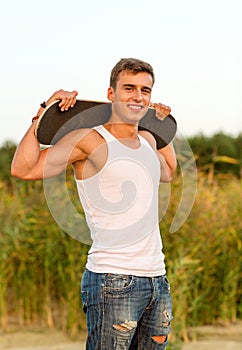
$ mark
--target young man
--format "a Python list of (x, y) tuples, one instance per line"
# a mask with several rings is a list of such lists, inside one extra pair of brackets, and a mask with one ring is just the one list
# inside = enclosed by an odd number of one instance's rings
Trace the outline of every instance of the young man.
[[(140, 60), (131, 58), (120, 60), (112, 70), (107, 96), (112, 103), (112, 113), (108, 123), (91, 129), (81, 129), (71, 132), (65, 136), (55, 145), (42, 151), (34, 133), (36, 117), (18, 147), (12, 163), (12, 175), (27, 180), (41, 179), (54, 176), (65, 170), (67, 165), (72, 164), (80, 198), (90, 230), (93, 243), (88, 255), (86, 267), (82, 280), (82, 295), (83, 307), (87, 315), (87, 323), (88, 333), (86, 349), (90, 350), (99, 349), (103, 350), (124, 349), (165, 349), (168, 342), (168, 335), (172, 317), (170, 289), (166, 274), (162, 244), (159, 228), (158, 209), (158, 190), (160, 181), (170, 182), (176, 167), (176, 157), (171, 143), (160, 150), (156, 150), (156, 141), (149, 131), (138, 131), (138, 124), (150, 105), (156, 109), (157, 118), (165, 118), (170, 112), (170, 108), (150, 101), (154, 78), (153, 69), (149, 64)], [(60, 100), (60, 106), (63, 111), (75, 105), (77, 91), (70, 92), (59, 90), (51, 96), (46, 105), (56, 100)], [(40, 107), (37, 117), (43, 112)]]

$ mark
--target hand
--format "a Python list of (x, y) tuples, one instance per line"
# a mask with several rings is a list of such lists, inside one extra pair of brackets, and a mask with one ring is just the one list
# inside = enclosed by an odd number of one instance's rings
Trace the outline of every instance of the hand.
[(78, 93), (76, 90), (72, 91), (73, 92), (66, 91), (61, 89), (61, 90), (56, 91), (46, 103), (47, 105), (54, 101), (59, 100), (61, 100), (59, 104), (59, 106), (61, 109), (61, 111), (65, 111), (74, 106), (76, 102), (76, 97)]
[(150, 107), (154, 108), (156, 111), (156, 117), (161, 120), (163, 120), (170, 114), (171, 110), (171, 108), (170, 107), (160, 103), (150, 103)]

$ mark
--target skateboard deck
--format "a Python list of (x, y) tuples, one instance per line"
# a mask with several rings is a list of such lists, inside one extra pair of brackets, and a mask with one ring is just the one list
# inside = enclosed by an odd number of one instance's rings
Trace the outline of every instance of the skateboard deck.
[[(36, 136), (39, 142), (44, 145), (53, 145), (57, 142), (64, 136), (71, 131), (83, 128), (90, 128), (107, 123), (111, 115), (111, 109), (112, 103), (95, 101), (81, 100), (77, 100), (75, 106), (65, 111), (60, 111), (59, 102), (58, 100), (47, 106), (37, 121), (35, 131)], [(163, 148), (173, 140), (177, 130), (177, 124), (175, 118), (171, 115), (167, 116), (164, 120), (157, 119), (155, 109), (149, 107), (148, 110), (144, 117), (140, 120), (138, 126), (139, 130), (147, 130), (155, 137), (157, 144), (157, 149)]]

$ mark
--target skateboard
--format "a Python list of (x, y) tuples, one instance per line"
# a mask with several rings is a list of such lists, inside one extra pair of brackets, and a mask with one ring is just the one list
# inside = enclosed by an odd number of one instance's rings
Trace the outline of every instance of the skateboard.
[[(66, 111), (61, 111), (58, 100), (47, 106), (37, 121), (35, 129), (35, 134), (39, 142), (44, 145), (54, 145), (64, 136), (71, 131), (83, 128), (90, 128), (107, 123), (111, 115), (112, 103), (106, 102), (83, 100), (77, 99), (74, 107), (70, 108)], [(157, 149), (160, 149), (164, 147), (172, 141), (177, 131), (177, 124), (175, 118), (171, 115), (169, 115), (163, 120), (158, 119), (154, 108), (148, 108), (148, 110), (144, 117), (139, 121), (138, 130), (147, 130), (155, 137), (157, 144)]]

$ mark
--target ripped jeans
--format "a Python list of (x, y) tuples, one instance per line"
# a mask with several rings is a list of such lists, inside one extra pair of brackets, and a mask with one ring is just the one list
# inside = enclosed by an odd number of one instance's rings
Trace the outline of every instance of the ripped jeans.
[(86, 269), (82, 277), (81, 292), (84, 312), (86, 313), (88, 334), (86, 345), (86, 350), (152, 350), (165, 349), (168, 343), (168, 335), (170, 331), (170, 322), (172, 318), (172, 306), (169, 283), (166, 276), (150, 277), (140, 277), (129, 275), (106, 273), (95, 273)]

